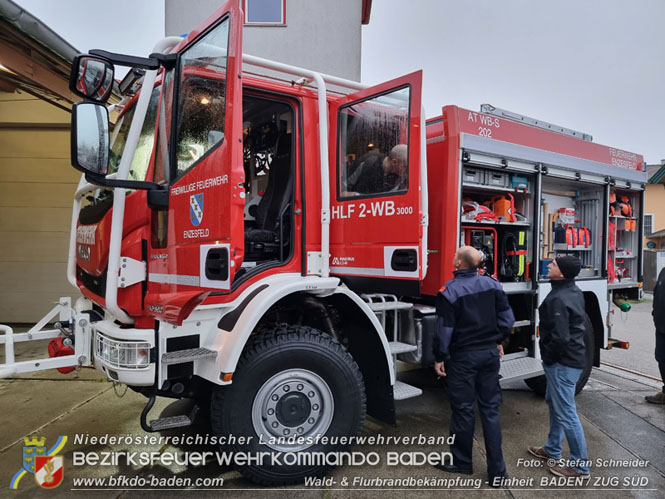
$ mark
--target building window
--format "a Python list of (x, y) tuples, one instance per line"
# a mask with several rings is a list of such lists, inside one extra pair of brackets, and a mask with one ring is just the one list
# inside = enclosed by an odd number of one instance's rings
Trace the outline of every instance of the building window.
[(286, 25), (286, 0), (244, 0), (245, 24), (254, 25)]
[(653, 233), (654, 223), (654, 214), (644, 214), (644, 235), (647, 236)]

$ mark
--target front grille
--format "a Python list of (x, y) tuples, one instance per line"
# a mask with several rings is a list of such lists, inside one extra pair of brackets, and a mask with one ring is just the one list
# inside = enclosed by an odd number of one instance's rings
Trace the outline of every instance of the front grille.
[(77, 278), (83, 285), (87, 289), (98, 296), (105, 298), (106, 278), (107, 274), (106, 269), (101, 276), (93, 276), (89, 274), (79, 266), (77, 266)]

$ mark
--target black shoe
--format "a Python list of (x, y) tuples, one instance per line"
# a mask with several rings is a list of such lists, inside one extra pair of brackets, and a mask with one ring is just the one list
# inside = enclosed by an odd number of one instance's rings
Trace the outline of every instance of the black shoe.
[(451, 464), (438, 464), (433, 467), (441, 471), (452, 473), (467, 475), (472, 475), (474, 470), (466, 468), (461, 468), (455, 465)]
[(509, 476), (506, 471), (503, 475), (499, 475), (492, 477), (490, 477), (489, 481), (489, 485), (494, 488), (498, 488), (502, 487), (502, 481), (509, 478)]

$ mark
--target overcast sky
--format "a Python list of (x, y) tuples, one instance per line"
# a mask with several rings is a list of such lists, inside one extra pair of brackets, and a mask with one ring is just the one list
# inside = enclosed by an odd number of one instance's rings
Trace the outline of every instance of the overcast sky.
[[(661, 0), (412, 0), (373, 0), (370, 24), (363, 27), (362, 82), (372, 84), (420, 69), (424, 71), (424, 103), (428, 117), (438, 115), (443, 105), (452, 104), (475, 110), (485, 103), (591, 134), (596, 142), (643, 154), (647, 163), (658, 163), (665, 155), (665, 36), (661, 31), (665, 15), (665, 1)], [(164, 32), (164, 0), (116, 0), (112, 2), (92, 0), (15, 0), (81, 51), (97, 48), (146, 56)]]

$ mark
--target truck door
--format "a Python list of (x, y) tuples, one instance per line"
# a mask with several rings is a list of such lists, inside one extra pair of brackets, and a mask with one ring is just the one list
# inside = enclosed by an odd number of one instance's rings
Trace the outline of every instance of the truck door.
[(371, 291), (389, 290), (399, 294), (416, 291), (419, 287), (419, 281), (424, 274), (422, 252), (423, 231), (421, 207), (421, 92), (422, 72), (417, 72), (341, 98), (331, 104), (331, 157), (331, 196), (330, 273), (341, 276), (356, 289)]
[(242, 262), (244, 249), (243, 218), (244, 205), (242, 139), (241, 35), (242, 31), (241, 16), (237, 1), (229, 1), (214, 14), (208, 27), (191, 33), (185, 41), (186, 46), (178, 52), (175, 68), (166, 76), (160, 112), (154, 177), (169, 184), (168, 210), (160, 209), (153, 211), (151, 255), (149, 261), (149, 287), (146, 305), (151, 313), (178, 323), (209, 291), (229, 291), (234, 274)]

